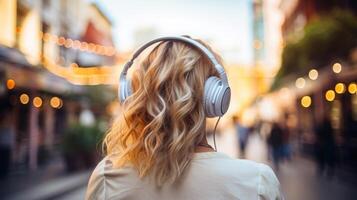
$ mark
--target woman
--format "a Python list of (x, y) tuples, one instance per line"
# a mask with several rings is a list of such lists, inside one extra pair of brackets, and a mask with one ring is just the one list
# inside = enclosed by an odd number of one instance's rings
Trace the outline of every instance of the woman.
[[(218, 199), (281, 199), (279, 188), (279, 182), (273, 172), (268, 166), (250, 161), (233, 159), (222, 153), (218, 153), (207, 143), (205, 127), (206, 123), (206, 117), (221, 116), (226, 112), (229, 102), (225, 96), (226, 92), (216, 98), (222, 98), (221, 113), (212, 114), (213, 111), (206, 108), (208, 89), (213, 85), (206, 83), (213, 77), (224, 77), (217, 61), (218, 55), (212, 54), (210, 48), (200, 41), (182, 37), (168, 37), (155, 40), (139, 49), (125, 67), (121, 79), (125, 79), (126, 71), (142, 50), (154, 43), (161, 41), (134, 69), (130, 82), (121, 80), (121, 90), (126, 90), (125, 85), (130, 84), (130, 90), (121, 92), (122, 112), (105, 138), (104, 145), (107, 155), (96, 167), (89, 181), (86, 199), (145, 199), (150, 200), (167, 199), (171, 200), (182, 199), (203, 200)], [(219, 86), (225, 85), (219, 82)]]

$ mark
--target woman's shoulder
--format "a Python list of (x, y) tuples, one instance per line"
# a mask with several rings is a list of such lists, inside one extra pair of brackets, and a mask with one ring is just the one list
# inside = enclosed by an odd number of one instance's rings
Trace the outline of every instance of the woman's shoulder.
[(212, 166), (212, 168), (216, 168), (228, 170), (227, 172), (231, 169), (229, 173), (233, 173), (235, 172), (239, 173), (256, 175), (257, 176), (267, 171), (270, 167), (264, 164), (255, 161), (243, 159), (239, 159), (233, 158), (223, 153), (219, 152), (208, 152), (206, 153), (196, 153), (193, 158), (194, 163), (195, 162), (206, 162), (207, 165)]
[(116, 177), (127, 177), (129, 176), (124, 176), (122, 175), (132, 174), (133, 170), (131, 168), (125, 167), (118, 168), (114, 167), (114, 165), (113, 156), (106, 156), (99, 162), (93, 171), (91, 175), (88, 183), (86, 195), (86, 199), (105, 199), (106, 194), (105, 192), (106, 188), (105, 190), (107, 184), (111, 184), (112, 181), (115, 181)]
[(99, 162), (95, 168), (92, 173), (92, 176), (98, 177), (102, 177), (102, 178), (110, 174), (121, 173), (125, 172), (126, 174), (128, 170), (132, 170), (132, 168), (126, 165), (121, 167), (115, 167), (115, 163), (117, 155), (107, 155)]
[(263, 199), (284, 199), (282, 194), (281, 189), (280, 183), (272, 168), (267, 165), (263, 164), (260, 164), (259, 169), (259, 176), (258, 193), (260, 198)]
[[(232, 158), (227, 155), (220, 153), (215, 153), (210, 155), (200, 155), (198, 161), (206, 162), (217, 176), (229, 177), (228, 180), (232, 180), (232, 183), (237, 183), (238, 181), (240, 186), (245, 185), (245, 187), (255, 190), (257, 192), (260, 199), (283, 199), (280, 190), (280, 183), (271, 167), (265, 164), (250, 160)], [(202, 159), (209, 157), (213, 158), (215, 159)]]
[(233, 163), (234, 162), (237, 169), (235, 173), (239, 176), (245, 176), (252, 181), (256, 182), (255, 183), (259, 199), (275, 199), (279, 200), (284, 198), (281, 192), (281, 188), (280, 183), (272, 168), (266, 164), (261, 163), (249, 160), (234, 159)]
[(265, 199), (269, 200), (271, 199), (278, 200), (283, 199), (283, 196), (281, 192), (281, 188), (280, 183), (276, 175), (271, 167), (266, 164), (248, 160), (244, 160), (236, 159), (235, 161), (242, 170), (240, 174), (245, 173), (250, 175), (252, 181), (253, 179), (256, 184), (257, 190), (257, 192), (260, 200), (261, 199)]
[(93, 171), (89, 179), (89, 180), (86, 193), (86, 200), (103, 199), (105, 199), (104, 186), (105, 181), (104, 176), (104, 170), (108, 164), (109, 164), (107, 159), (105, 158), (101, 161), (100, 161)]

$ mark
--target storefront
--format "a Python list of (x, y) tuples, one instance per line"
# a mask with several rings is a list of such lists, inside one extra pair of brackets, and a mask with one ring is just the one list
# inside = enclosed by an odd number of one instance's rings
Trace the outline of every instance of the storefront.
[(70, 121), (78, 117), (81, 107), (79, 102), (72, 101), (69, 95), (77, 94), (78, 95), (82, 93), (83, 89), (79, 86), (72, 85), (65, 80), (58, 77), (44, 70), (39, 66), (34, 66), (27, 63), (25, 59), (21, 59), (21, 53), (14, 49), (4, 47), (0, 51), (0, 78), (1, 82), (0, 99), (0, 113), (2, 117), (2, 126), (7, 126), (7, 130), (12, 130), (7, 132), (8, 136), (6, 141), (3, 145), (11, 149), (11, 155), (10, 170), (25, 169), (36, 170), (38, 166), (45, 163), (54, 151), (56, 151), (56, 147), (66, 126)]

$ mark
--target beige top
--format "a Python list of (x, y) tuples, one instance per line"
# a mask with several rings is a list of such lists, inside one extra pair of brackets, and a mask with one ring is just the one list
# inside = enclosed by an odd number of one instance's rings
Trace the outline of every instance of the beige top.
[(185, 173), (176, 184), (168, 184), (159, 189), (147, 178), (140, 179), (136, 171), (132, 167), (113, 168), (109, 157), (104, 158), (98, 165), (93, 172), (89, 181), (86, 197), (87, 200), (105, 200), (109, 199), (116, 200), (138, 200), (142, 199), (149, 200), (216, 200), (224, 199), (255, 200), (265, 199), (263, 200), (278, 200), (283, 199), (280, 190), (279, 182), (271, 168), (266, 165), (247, 160), (233, 159), (222, 153), (214, 152), (206, 152), (202, 153), (195, 153), (191, 162)]

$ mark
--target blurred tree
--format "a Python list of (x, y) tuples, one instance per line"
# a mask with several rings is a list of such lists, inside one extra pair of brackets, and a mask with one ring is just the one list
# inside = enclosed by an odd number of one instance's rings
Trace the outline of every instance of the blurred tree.
[(282, 65), (270, 90), (278, 89), (283, 84), (286, 77), (293, 78), (300, 76), (306, 75), (311, 68), (315, 68), (320, 69), (326, 67), (334, 61), (341, 60), (347, 60), (352, 50), (357, 47), (357, 17), (348, 11), (342, 10), (336, 10), (327, 15), (327, 14), (316, 18), (305, 26), (303, 36), (295, 41), (288, 41), (282, 53)]
[(96, 164), (100, 158), (101, 152), (101, 143), (104, 136), (104, 132), (100, 129), (99, 124), (92, 126), (86, 126), (76, 123), (70, 125), (66, 130), (61, 145), (68, 171), (73, 171), (90, 167)]
[(114, 100), (116, 98), (116, 94), (110, 86), (104, 85), (98, 85), (94, 86), (83, 86), (86, 87), (86, 92), (85, 96), (91, 101), (91, 105), (97, 106), (101, 106), (106, 105), (110, 102)]
[(65, 94), (64, 95), (68, 98), (74, 100), (78, 100), (78, 101), (82, 100), (89, 103), (90, 105), (97, 106), (102, 106), (107, 104), (112, 101), (116, 99), (116, 93), (114, 87), (107, 85), (81, 85), (81, 92), (69, 92)]

